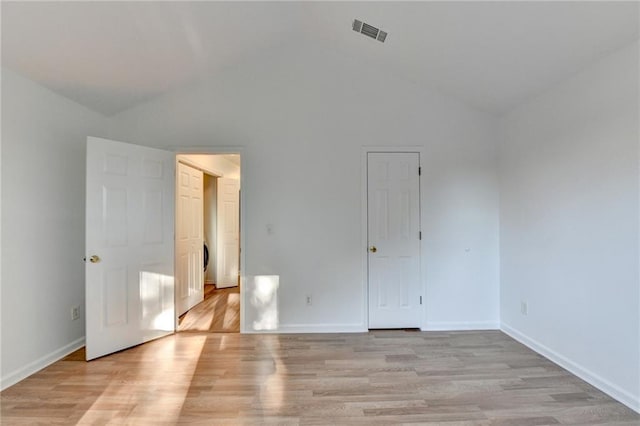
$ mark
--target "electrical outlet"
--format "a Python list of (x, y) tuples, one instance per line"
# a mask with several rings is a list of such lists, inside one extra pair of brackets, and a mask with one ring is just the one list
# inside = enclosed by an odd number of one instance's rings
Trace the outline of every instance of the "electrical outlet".
[(75, 320), (79, 319), (79, 314), (80, 306), (76, 305), (71, 308), (71, 320)]
[(521, 301), (521, 314), (526, 316), (528, 313), (528, 307), (527, 302), (523, 301)]
[(306, 298), (306, 305), (308, 306), (312, 306), (312, 297), (311, 295), (307, 295)]

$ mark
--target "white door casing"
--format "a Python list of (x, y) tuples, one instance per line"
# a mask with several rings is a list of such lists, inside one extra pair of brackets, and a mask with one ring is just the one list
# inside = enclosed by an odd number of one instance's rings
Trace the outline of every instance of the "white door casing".
[(216, 287), (221, 288), (232, 287), (238, 285), (239, 268), (239, 251), (240, 247), (239, 240), (239, 199), (240, 183), (237, 179), (227, 178), (218, 178), (217, 186), (218, 190), (217, 203), (218, 203), (217, 214), (217, 268)]
[(204, 300), (204, 278), (203, 241), (204, 237), (203, 172), (185, 164), (178, 163), (177, 169), (176, 194), (176, 303), (177, 315), (181, 315), (197, 304)]
[(172, 333), (175, 326), (174, 303), (174, 243), (173, 238), (174, 216), (174, 154), (170, 152), (98, 138), (88, 137), (87, 142), (86, 195), (86, 261), (85, 276), (86, 320), (86, 359), (92, 359)]
[(403, 153), (369, 152), (367, 156), (367, 226), (368, 250), (368, 296), (369, 328), (420, 328), (423, 310), (421, 303), (420, 262), (420, 196), (419, 173), (419, 153)]

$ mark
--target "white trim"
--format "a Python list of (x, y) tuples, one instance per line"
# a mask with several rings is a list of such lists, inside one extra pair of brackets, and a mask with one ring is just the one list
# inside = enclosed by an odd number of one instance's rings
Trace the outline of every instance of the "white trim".
[[(200, 171), (211, 176), (218, 177), (222, 177), (223, 173), (219, 171), (203, 166), (193, 161), (189, 158), (185, 158), (184, 156), (193, 155), (198, 155), (196, 154), (176, 154), (176, 164), (181, 163), (188, 166)], [(209, 155), (225, 155), (223, 154), (206, 154)]]
[[(640, 369), (640, 313), (637, 318), (638, 320), (638, 365)], [(638, 279), (638, 288), (640, 288), (640, 250), (638, 250), (638, 254), (636, 276)], [(638, 198), (637, 211), (640, 212), (640, 167), (638, 168)], [(640, 142), (637, 145), (637, 152), (636, 165), (640, 166)], [(638, 243), (635, 247), (640, 247), (640, 214), (638, 214)], [(636, 401), (634, 410), (640, 412), (640, 395), (638, 395)], [(636, 128), (636, 131), (640, 132), (640, 112), (639, 110), (636, 119), (639, 124)], [(640, 311), (640, 290), (638, 293), (638, 311)], [(637, 385), (640, 393), (640, 376), (639, 374)], [(640, 42), (637, 46), (640, 47)]]
[(367, 167), (368, 149), (364, 146), (361, 151), (361, 231), (361, 261), (362, 283), (362, 298), (363, 302), (362, 313), (363, 313), (362, 322), (367, 328), (369, 323), (368, 302), (368, 237), (367, 186), (368, 174)]
[(6, 375), (0, 379), (0, 390), (4, 390), (43, 369), (68, 355), (85, 346), (85, 337), (82, 337), (58, 349), (51, 353), (31, 362), (15, 371)]
[[(365, 324), (365, 329), (368, 329), (369, 320), (368, 315), (368, 259), (367, 194), (367, 153), (418, 153), (419, 157), (419, 167), (422, 167), (423, 162), (426, 157), (426, 152), (424, 146), (414, 145), (416, 146), (361, 146), (361, 245), (362, 249), (361, 254), (362, 283), (363, 305), (363, 324)], [(427, 308), (425, 275), (423, 272), (423, 255), (424, 251), (423, 246), (424, 238), (420, 242), (420, 277), (423, 301), (422, 308), (422, 324), (420, 328), (424, 330)], [(424, 200), (423, 191), (425, 187), (420, 179), (419, 184), (419, 223), (421, 232), (424, 223), (422, 215), (423, 211), (422, 204)]]
[(421, 328), (422, 331), (455, 331), (478, 330), (499, 330), (501, 325), (495, 321), (453, 322), (451, 321), (445, 322), (435, 322), (431, 321)]
[(558, 353), (541, 343), (506, 324), (502, 322), (501, 329), (503, 332), (519, 342), (575, 375), (637, 412), (640, 413), (640, 396), (636, 396), (603, 378), (577, 363)]
[(256, 331), (254, 330), (244, 331), (248, 334), (279, 334), (302, 333), (365, 333), (369, 331), (366, 326), (362, 324), (285, 324), (279, 326), (277, 330), (268, 330)]

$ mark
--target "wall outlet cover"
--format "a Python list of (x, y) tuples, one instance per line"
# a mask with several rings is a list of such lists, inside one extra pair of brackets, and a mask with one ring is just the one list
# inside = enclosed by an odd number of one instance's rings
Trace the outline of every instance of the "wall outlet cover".
[(80, 308), (79, 306), (75, 306), (71, 308), (71, 320), (75, 320), (79, 319), (79, 312)]

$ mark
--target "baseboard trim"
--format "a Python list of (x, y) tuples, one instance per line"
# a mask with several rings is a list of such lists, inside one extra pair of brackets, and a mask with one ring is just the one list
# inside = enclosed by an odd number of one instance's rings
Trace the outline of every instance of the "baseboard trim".
[(280, 334), (303, 333), (359, 333), (366, 332), (369, 330), (362, 324), (282, 324), (275, 330), (246, 330), (242, 333), (249, 334)]
[[(368, 332), (369, 328), (363, 324), (283, 324), (274, 330), (243, 330), (242, 333), (251, 334), (262, 334), (266, 333), (270, 334), (287, 333), (357, 333)], [(491, 321), (480, 321), (476, 322), (430, 322), (426, 327), (421, 327), (421, 331), (458, 331), (481, 330), (500, 330), (499, 323)]]
[(504, 333), (565, 369), (585, 381), (637, 412), (640, 413), (640, 398), (635, 396), (587, 369), (575, 362), (556, 352), (550, 348), (510, 326), (502, 322), (501, 329)]
[(85, 345), (85, 337), (82, 337), (66, 345), (59, 349), (36, 360), (13, 372), (8, 374), (0, 379), (0, 390), (4, 390), (59, 360), (79, 349)]
[(420, 327), (422, 331), (457, 331), (480, 330), (500, 330), (500, 323), (493, 321), (476, 321), (474, 322), (428, 322), (424, 327)]

